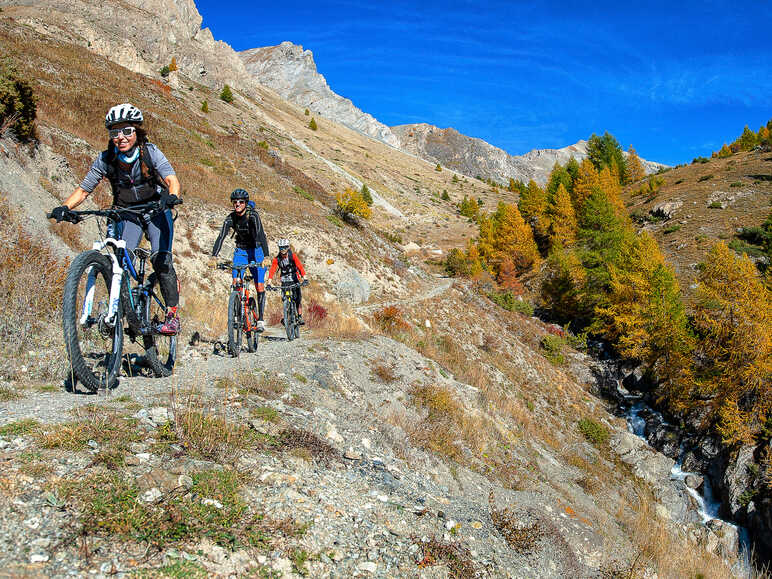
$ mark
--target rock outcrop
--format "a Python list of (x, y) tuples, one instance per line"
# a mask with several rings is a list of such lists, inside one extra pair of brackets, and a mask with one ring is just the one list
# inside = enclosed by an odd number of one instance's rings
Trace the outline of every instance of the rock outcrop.
[[(541, 185), (545, 183), (555, 163), (565, 164), (573, 157), (580, 161), (587, 156), (587, 141), (581, 140), (575, 144), (558, 149), (537, 149), (520, 156), (512, 156), (505, 151), (482, 140), (464, 135), (452, 128), (443, 129), (427, 124), (410, 124), (392, 127), (393, 132), (399, 137), (404, 150), (431, 162), (439, 164), (469, 176), (487, 178), (506, 184), (510, 177), (527, 183), (532, 179)], [(662, 164), (641, 160), (647, 173), (655, 172)]]
[(317, 71), (312, 52), (290, 42), (284, 42), (277, 46), (256, 48), (244, 51), (239, 54), (247, 70), (261, 84), (274, 90), (285, 99), (309, 110), (315, 115), (321, 115), (390, 145), (399, 148), (400, 143), (398, 138), (389, 127), (377, 121), (373, 116), (358, 109), (351, 101), (337, 94), (330, 89), (324, 76)]

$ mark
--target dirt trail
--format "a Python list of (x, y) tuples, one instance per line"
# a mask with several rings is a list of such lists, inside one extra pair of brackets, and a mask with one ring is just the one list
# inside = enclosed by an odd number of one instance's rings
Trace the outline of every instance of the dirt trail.
[(437, 283), (421, 292), (402, 299), (365, 304), (355, 308), (356, 312), (362, 314), (369, 314), (376, 310), (390, 306), (411, 305), (417, 302), (432, 299), (442, 294), (452, 287), (454, 282), (453, 278), (443, 277), (435, 278)]

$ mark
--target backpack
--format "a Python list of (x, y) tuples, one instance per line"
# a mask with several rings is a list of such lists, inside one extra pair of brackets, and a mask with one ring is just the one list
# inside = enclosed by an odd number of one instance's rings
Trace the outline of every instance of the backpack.
[[(150, 154), (147, 149), (147, 143), (143, 143), (139, 145), (140, 149), (140, 162), (141, 172), (146, 182), (152, 185), (158, 185), (168, 191), (168, 186), (165, 181), (161, 178), (154, 165)], [(110, 142), (105, 159), (107, 166), (107, 171), (106, 176), (110, 182), (114, 198), (114, 202), (117, 197), (117, 193), (118, 189), (117, 185), (118, 159), (114, 145)]]

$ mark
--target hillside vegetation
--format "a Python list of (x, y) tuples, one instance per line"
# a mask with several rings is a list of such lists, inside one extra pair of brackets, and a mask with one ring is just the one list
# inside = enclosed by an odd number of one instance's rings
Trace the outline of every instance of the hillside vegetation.
[[(313, 131), (304, 112), (266, 90), (250, 95), (233, 88), (229, 104), (214, 90), (170, 70), (168, 82), (129, 71), (91, 52), (82, 38), (49, 38), (13, 18), (13, 6), (0, 14), (0, 47), (35, 93), (38, 141), (17, 142), (10, 132), (0, 142), (1, 236), (22, 235), (6, 266), (16, 275), (2, 277), (4, 337), (14, 341), (14, 350), (3, 351), (0, 426), (0, 519), (0, 573), (60, 576), (71, 574), (158, 576), (479, 576), (730, 577), (738, 554), (731, 526), (702, 526), (687, 492), (669, 479), (673, 462), (639, 441), (596, 395), (604, 369), (583, 353), (582, 338), (532, 317), (534, 305), (554, 304), (549, 314), (613, 342), (623, 354), (647, 363), (667, 387), (691, 373), (721, 394), (710, 409), (729, 437), (759, 436), (750, 416), (769, 412), (737, 384), (714, 381), (716, 368), (695, 367), (690, 348), (698, 337), (707, 361), (729, 363), (712, 354), (726, 336), (709, 306), (694, 323), (685, 317), (675, 276), (650, 235), (637, 235), (622, 203), (622, 168), (587, 162), (556, 168), (547, 187), (509, 191), (435, 167), (318, 117)], [(97, 233), (91, 222), (78, 229), (51, 229), (41, 213), (67, 196), (104, 144), (102, 116), (118, 96), (144, 109), (150, 135), (176, 166), (185, 200), (176, 223), (175, 258), (183, 285), (183, 332), (175, 375), (155, 380), (129, 355), (117, 390), (92, 397), (72, 394), (59, 339), (57, 292), (69, 252), (81, 250)], [(276, 337), (281, 328), (269, 303), (270, 331), (255, 354), (233, 359), (218, 355), (229, 277), (206, 267), (207, 254), (226, 212), (227, 193), (238, 185), (253, 193), (270, 238), (289, 237), (315, 282), (304, 296), (309, 321), (301, 339), (290, 343)], [(739, 275), (759, 301), (758, 273), (739, 262), (726, 273), (705, 267), (706, 292), (721, 290), (720, 275)], [(45, 320), (11, 308), (28, 287), (46, 286)], [(441, 279), (432, 270), (451, 247), (446, 266), (470, 279)], [(683, 399), (664, 389), (672, 403), (695, 404), (691, 389)], [(541, 288), (544, 303), (531, 303), (528, 290)], [(735, 425), (720, 420), (735, 401)], [(743, 378), (763, 375), (764, 365), (749, 367)], [(28, 281), (37, 265), (51, 277)], [(732, 264), (718, 245), (714, 262)], [(91, 201), (110, 202), (104, 186)], [(708, 293), (709, 300), (736, 298)]]

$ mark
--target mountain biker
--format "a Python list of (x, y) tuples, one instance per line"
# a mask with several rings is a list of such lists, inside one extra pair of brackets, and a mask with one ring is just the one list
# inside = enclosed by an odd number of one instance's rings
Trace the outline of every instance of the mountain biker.
[(138, 246), (144, 232), (151, 245), (151, 262), (158, 278), (161, 292), (167, 308), (166, 320), (156, 329), (160, 334), (173, 335), (180, 331), (180, 322), (178, 314), (179, 294), (178, 278), (172, 261), (172, 248), (174, 231), (171, 207), (179, 202), (180, 183), (169, 161), (158, 148), (147, 140), (147, 133), (142, 127), (144, 114), (129, 102), (111, 107), (104, 119), (109, 136), (107, 148), (95, 159), (83, 181), (65, 201), (63, 205), (53, 209), (52, 216), (58, 223), (63, 220), (74, 221), (78, 218), (70, 212), (85, 200), (104, 178), (112, 184), (113, 206), (123, 209), (159, 200), (163, 210), (158, 212), (125, 216), (108, 234), (125, 240), (128, 249), (133, 250)]
[[(299, 284), (303, 282), (306, 274), (302, 264), (297, 256), (290, 250), (290, 243), (288, 239), (280, 239), (278, 243), (279, 248), (279, 252), (272, 262), (268, 274), (269, 284), (277, 270), (280, 270), (280, 279), (283, 285), (294, 283)], [(293, 298), (297, 306), (298, 320), (298, 325), (304, 325), (305, 323), (302, 318), (301, 302), (302, 296), (299, 285), (293, 289)]]
[[(261, 263), (268, 255), (269, 250), (266, 236), (258, 213), (246, 190), (238, 188), (232, 192), (230, 197), (234, 209), (223, 222), (221, 231), (213, 246), (212, 257), (216, 257), (219, 253), (224, 239), (230, 229), (234, 229), (236, 246), (232, 260), (234, 265), (245, 265), (250, 262)], [(263, 320), (265, 300), (264, 276), (267, 268), (261, 267), (249, 267), (256, 283), (258, 308), (258, 317), (257, 332), (264, 332), (265, 324)], [(235, 269), (232, 272), (234, 285), (241, 282), (239, 270)]]

